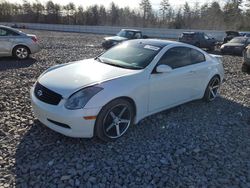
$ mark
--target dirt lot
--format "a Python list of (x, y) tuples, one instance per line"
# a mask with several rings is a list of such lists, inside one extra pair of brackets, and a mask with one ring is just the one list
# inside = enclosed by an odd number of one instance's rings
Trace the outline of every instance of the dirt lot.
[(88, 34), (66, 33), (39, 31), (26, 31), (37, 35), (43, 47), (42, 51), (26, 61), (17, 61), (12, 58), (0, 58), (0, 83), (1, 87), (0, 98), (0, 187), (119, 187), (230, 187), (250, 187), (250, 74), (241, 72), (241, 57), (223, 56), (223, 62), (225, 69), (225, 81), (221, 89), (220, 96), (213, 102), (208, 104), (201, 101), (195, 101), (151, 116), (143, 120), (139, 124), (132, 127), (124, 137), (115, 142), (106, 144), (94, 139), (74, 139), (63, 136), (47, 128), (35, 119), (31, 110), (29, 92), (30, 88), (38, 77), (44, 70), (53, 65), (92, 57), (102, 52), (100, 46), (103, 36)]

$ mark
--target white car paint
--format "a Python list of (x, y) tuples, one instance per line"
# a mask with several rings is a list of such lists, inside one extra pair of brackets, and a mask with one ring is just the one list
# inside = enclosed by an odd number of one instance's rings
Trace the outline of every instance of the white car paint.
[[(220, 57), (210, 55), (196, 47), (186, 44), (173, 42), (173, 43), (164, 47), (146, 68), (141, 70), (132, 70), (116, 67), (98, 62), (93, 59), (85, 60), (58, 66), (50, 69), (44, 73), (39, 77), (38, 82), (49, 89), (63, 95), (63, 98), (58, 105), (50, 105), (38, 100), (34, 94), (34, 88), (31, 89), (31, 99), (34, 112), (38, 119), (44, 124), (56, 131), (65, 135), (73, 137), (92, 137), (94, 133), (95, 120), (85, 120), (84, 117), (89, 116), (97, 116), (103, 106), (114, 99), (121, 97), (127, 97), (134, 101), (136, 108), (135, 124), (147, 116), (155, 113), (178, 105), (192, 100), (201, 99), (204, 95), (205, 90), (211, 78), (215, 75), (219, 75), (222, 82), (224, 75), (222, 63), (217, 59)], [(197, 64), (175, 69), (168, 73), (152, 74), (152, 72), (162, 55), (169, 49), (178, 46), (183, 46), (196, 49), (205, 55), (207, 61)], [(92, 97), (88, 102), (83, 109), (75, 110), (67, 110), (64, 105), (68, 97), (75, 92), (82, 88), (94, 85), (104, 88), (104, 89)], [(47, 118), (69, 125), (71, 129), (62, 128), (48, 121)]]

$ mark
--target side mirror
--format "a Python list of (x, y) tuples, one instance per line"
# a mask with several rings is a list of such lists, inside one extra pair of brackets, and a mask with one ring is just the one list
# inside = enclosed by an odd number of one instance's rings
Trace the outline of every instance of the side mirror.
[(163, 64), (162, 65), (158, 65), (156, 68), (156, 72), (159, 73), (168, 73), (172, 71), (172, 68), (170, 66)]
[(149, 37), (147, 35), (143, 35), (142, 37), (143, 39), (147, 39)]

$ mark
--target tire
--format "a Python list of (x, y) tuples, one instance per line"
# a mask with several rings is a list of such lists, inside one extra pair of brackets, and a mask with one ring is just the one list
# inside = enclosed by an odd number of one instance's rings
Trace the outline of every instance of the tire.
[(205, 94), (204, 95), (203, 100), (207, 102), (211, 102), (217, 97), (220, 86), (220, 80), (219, 76), (214, 76), (209, 82), (205, 91)]
[(104, 106), (99, 113), (95, 124), (95, 136), (96, 136), (100, 139), (106, 142), (113, 141), (115, 141), (126, 133), (129, 127), (134, 122), (135, 112), (133, 105), (128, 101), (124, 99), (115, 99)]
[(25, 46), (19, 45), (20, 46), (16, 46), (13, 50), (13, 56), (18, 59), (21, 60), (27, 59), (28, 58), (30, 54), (30, 50)]
[(243, 63), (241, 68), (242, 70), (242, 72), (247, 72), (249, 68), (245, 63)]
[(208, 50), (212, 52), (215, 50), (215, 46), (212, 46), (211, 48), (210, 46)]

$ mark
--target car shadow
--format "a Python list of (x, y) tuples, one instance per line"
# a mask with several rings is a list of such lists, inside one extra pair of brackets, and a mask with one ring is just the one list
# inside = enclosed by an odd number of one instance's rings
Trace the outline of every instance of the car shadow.
[(37, 62), (37, 60), (31, 57), (27, 59), (23, 60), (19, 60), (14, 58), (15, 57), (0, 57), (0, 71), (3, 71), (11, 69), (23, 68), (28, 67), (32, 65), (36, 62)]
[[(208, 153), (215, 157), (219, 161), (227, 155), (229, 151), (225, 150), (228, 144), (228, 150), (235, 153), (238, 148), (238, 134), (244, 139), (249, 139), (250, 123), (250, 108), (224, 98), (220, 97), (211, 103), (207, 103), (200, 101), (195, 101), (155, 114), (144, 119), (137, 125), (129, 129), (128, 133), (115, 142), (105, 143), (101, 142), (96, 139), (80, 139), (70, 138), (59, 134), (47, 128), (38, 121), (35, 120), (28, 130), (22, 137), (16, 151), (15, 158), (15, 163), (11, 171), (15, 174), (15, 182), (17, 188), (26, 187), (53, 187), (53, 185), (72, 185), (72, 187), (77, 187), (75, 182), (85, 185), (91, 176), (94, 184), (100, 181), (97, 177), (102, 177), (103, 173), (110, 172), (111, 180), (117, 176), (116, 172), (112, 173), (112, 169), (119, 168), (120, 163), (124, 165), (121, 170), (130, 169), (131, 171), (123, 171), (129, 174), (133, 172), (134, 167), (147, 164), (153, 168), (152, 165), (162, 169), (166, 174), (173, 173), (174, 168), (170, 167), (175, 163), (181, 166), (186, 165), (186, 160), (194, 167), (210, 169), (214, 162), (210, 162), (203, 163), (199, 162), (199, 158), (208, 157)], [(197, 160), (193, 159), (192, 150), (196, 142), (200, 143), (201, 151), (203, 147), (206, 152), (201, 152), (193, 155), (198, 155)], [(185, 151), (192, 153), (182, 158), (176, 158), (176, 148), (181, 148), (186, 147)], [(160, 161), (162, 155), (167, 156), (172, 155), (170, 162)], [(190, 108), (195, 111), (193, 116), (183, 118), (184, 113), (190, 114)], [(213, 173), (214, 180), (220, 177), (220, 171)], [(227, 168), (226, 163), (224, 167), (222, 160), (218, 168)], [(240, 155), (239, 153), (237, 160), (228, 161), (236, 165)], [(197, 175), (195, 171), (190, 171), (190, 177)], [(244, 159), (241, 159), (243, 165), (245, 165)], [(225, 135), (222, 139), (219, 135)], [(200, 121), (207, 123), (196, 123)], [(229, 116), (226, 118), (220, 118), (225, 116)], [(142, 161), (137, 159), (142, 157)], [(198, 149), (194, 152), (199, 152)]]

